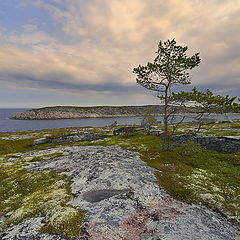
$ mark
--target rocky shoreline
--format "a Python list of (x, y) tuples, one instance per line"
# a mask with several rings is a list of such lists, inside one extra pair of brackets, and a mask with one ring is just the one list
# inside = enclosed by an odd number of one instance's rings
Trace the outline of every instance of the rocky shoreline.
[[(57, 151), (63, 152), (63, 156), (56, 157), (48, 160), (34, 162), (29, 169), (31, 173), (42, 171), (51, 170), (55, 170), (61, 174), (66, 174), (71, 180), (72, 198), (69, 204), (78, 208), (88, 210), (86, 218), (82, 227), (84, 230), (78, 239), (85, 240), (118, 240), (122, 239), (135, 240), (168, 240), (172, 239), (177, 240), (233, 240), (237, 239), (237, 228), (229, 222), (221, 215), (200, 205), (190, 204), (175, 200), (168, 195), (158, 184), (155, 174), (156, 169), (150, 167), (140, 159), (140, 154), (138, 153), (126, 150), (116, 145), (110, 146), (70, 146), (38, 151), (23, 153), (18, 156), (29, 158), (53, 153)], [(16, 226), (12, 226), (0, 233), (0, 239), (4, 240), (37, 239), (51, 240), (56, 239), (61, 240), (66, 239), (64, 236), (39, 233), (38, 230), (46, 220), (44, 217), (31, 218)]]
[(24, 120), (31, 120), (52, 119), (66, 119), (89, 118), (96, 118), (101, 117), (99, 118), (110, 117), (123, 117), (142, 116), (147, 113), (154, 114), (162, 114), (162, 107), (158, 105), (146, 105), (144, 106), (102, 106), (84, 107), (64, 106), (48, 107), (36, 109), (29, 110), (15, 114), (16, 115), (9, 117), (13, 119)]
[[(67, 119), (90, 118), (96, 118), (119, 117), (129, 117), (149, 115), (161, 115), (163, 112), (163, 106), (159, 105), (145, 105), (141, 106), (98, 106), (86, 107), (64, 106), (47, 107), (35, 109), (28, 110), (24, 112), (20, 112), (10, 117), (11, 119), (24, 120), (39, 120), (46, 119), (44, 120), (51, 119)], [(194, 111), (195, 107), (191, 107), (191, 111)]]

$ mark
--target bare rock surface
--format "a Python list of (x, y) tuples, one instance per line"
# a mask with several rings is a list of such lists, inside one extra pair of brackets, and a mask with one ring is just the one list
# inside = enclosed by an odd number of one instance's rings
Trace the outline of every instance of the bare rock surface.
[[(87, 240), (118, 240), (122, 239), (129, 240), (209, 240), (237, 240), (236, 227), (230, 223), (223, 217), (217, 213), (205, 207), (197, 205), (184, 203), (173, 199), (157, 184), (157, 180), (154, 174), (155, 170), (140, 159), (140, 154), (138, 153), (125, 150), (118, 146), (88, 146), (84, 147), (76, 146), (71, 146), (48, 150), (44, 150), (36, 152), (24, 153), (23, 156), (38, 156), (42, 154), (48, 154), (52, 151), (64, 151), (64, 156), (38, 162), (29, 170), (33, 172), (53, 169), (69, 176), (72, 181), (72, 191), (73, 197), (69, 204), (73, 205), (80, 209), (89, 210), (83, 227), (84, 231), (78, 239)], [(6, 240), (35, 239), (53, 240), (54, 239), (65, 239), (60, 236), (55, 235), (41, 234), (36, 231), (42, 224), (42, 218), (34, 218), (11, 228), (0, 234), (0, 239)]]

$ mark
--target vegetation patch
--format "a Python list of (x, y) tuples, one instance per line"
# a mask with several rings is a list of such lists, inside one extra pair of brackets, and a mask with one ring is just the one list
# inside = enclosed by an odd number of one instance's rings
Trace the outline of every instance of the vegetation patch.
[(83, 221), (86, 212), (82, 210), (78, 210), (74, 207), (66, 204), (71, 200), (71, 181), (64, 175), (59, 175), (54, 171), (43, 171), (31, 173), (26, 170), (33, 158), (19, 158), (13, 159), (6, 156), (1, 158), (0, 180), (1, 184), (0, 189), (0, 216), (4, 216), (5, 220), (0, 227), (5, 228), (11, 225), (20, 223), (29, 218), (42, 216), (47, 218), (47, 222), (42, 226), (41, 231), (45, 232), (49, 229), (49, 233), (57, 233), (62, 234), (68, 237), (77, 236), (80, 231), (80, 226)]
[(78, 236), (81, 231), (80, 225), (81, 226), (85, 217), (87, 211), (83, 210), (77, 210), (76, 208), (67, 206), (68, 207), (63, 207), (59, 209), (58, 210), (57, 212), (52, 215), (45, 225), (41, 227), (40, 231), (44, 233), (49, 233), (56, 234), (63, 233), (66, 237), (70, 238)]
[(62, 152), (55, 152), (55, 153), (43, 155), (34, 157), (30, 160), (32, 162), (46, 160), (52, 159), (58, 157), (62, 156), (65, 154)]

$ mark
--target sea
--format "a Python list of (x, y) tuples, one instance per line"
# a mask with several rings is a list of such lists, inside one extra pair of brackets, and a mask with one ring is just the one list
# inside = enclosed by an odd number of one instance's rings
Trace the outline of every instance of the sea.
[[(29, 109), (18, 108), (14, 109), (11, 109), (0, 109), (0, 132), (5, 132), (24, 131), (31, 130), (54, 129), (60, 128), (81, 127), (103, 127), (111, 125), (112, 123), (116, 121), (118, 125), (140, 125), (144, 117), (123, 117), (101, 118), (93, 118), (71, 119), (49, 120), (18, 120), (10, 119), (10, 117), (18, 112), (23, 112)], [(216, 114), (209, 117), (218, 120), (227, 120), (240, 119), (240, 113), (232, 113), (225, 115)], [(192, 116), (187, 116), (184, 120), (185, 122), (192, 121)], [(178, 116), (173, 120), (177, 123), (182, 117), (182, 116)], [(162, 121), (162, 116), (156, 117), (158, 121)]]

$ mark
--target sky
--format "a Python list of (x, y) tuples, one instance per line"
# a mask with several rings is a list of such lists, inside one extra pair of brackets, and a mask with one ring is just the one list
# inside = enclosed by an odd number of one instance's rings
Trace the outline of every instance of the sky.
[(178, 45), (188, 46), (188, 56), (200, 51), (201, 64), (190, 72), (192, 84), (186, 87), (176, 86), (175, 90), (190, 90), (193, 86), (203, 90), (208, 88), (216, 94), (220, 94), (240, 97), (240, 0), (90, 0), (0, 0), (0, 108), (30, 108), (61, 105), (88, 106), (93, 105), (133, 105), (158, 104), (159, 100), (154, 92), (150, 92), (136, 83), (136, 76), (132, 72), (133, 68), (153, 61), (160, 40), (164, 41), (175, 38)]

